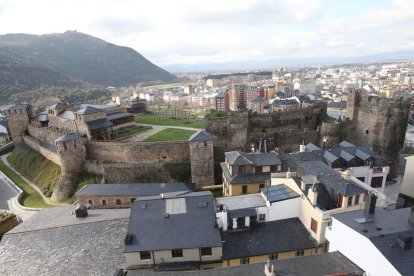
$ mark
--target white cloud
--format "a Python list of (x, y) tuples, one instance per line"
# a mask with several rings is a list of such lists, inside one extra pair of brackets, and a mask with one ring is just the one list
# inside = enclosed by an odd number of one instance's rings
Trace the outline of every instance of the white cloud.
[(337, 56), (346, 56), (413, 48), (414, 33), (410, 31), (414, 26), (414, 1), (399, 0), (377, 5), (373, 0), (371, 9), (361, 9), (350, 7), (350, 12), (342, 14), (341, 8), (326, 11), (328, 2), (323, 0), (282, 0), (211, 0), (207, 1), (177, 0), (173, 1), (163, 0), (140, 1), (126, 0), (121, 1), (109, 0), (40, 0), (36, 1), (22, 0), (10, 1), (0, 0), (0, 33), (21, 32), (39, 34), (75, 30), (87, 33), (117, 44), (133, 48), (155, 63), (161, 65), (167, 65), (179, 63), (222, 62), (245, 60), (262, 60), (266, 59), (320, 57), (328, 55)]

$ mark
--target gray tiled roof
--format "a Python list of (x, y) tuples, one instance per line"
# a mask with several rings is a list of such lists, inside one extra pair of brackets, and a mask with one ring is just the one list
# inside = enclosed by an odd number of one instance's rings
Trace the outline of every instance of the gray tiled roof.
[(305, 227), (298, 218), (287, 219), (274, 221), (263, 223), (258, 223), (251, 226), (251, 229), (237, 232), (222, 232), (223, 248), (223, 260), (245, 257), (257, 256), (262, 255), (311, 248), (315, 247), (314, 241)]
[(213, 135), (203, 130), (201, 130), (191, 135), (189, 139), (190, 142), (207, 141), (212, 141), (213, 139)]
[(253, 163), (242, 155), (240, 152), (236, 151), (233, 151), (229, 152), (225, 152), (225, 157), (231, 165), (236, 165), (234, 166), (243, 165), (252, 165)]
[(355, 145), (345, 140), (343, 140), (339, 145), (342, 147), (356, 147)]
[(365, 152), (359, 148), (358, 148), (355, 153), (355, 155), (359, 158), (364, 161), (370, 158), (371, 156), (372, 158), (372, 155), (366, 152)]
[(76, 141), (81, 139), (80, 135), (76, 133), (69, 133), (71, 134), (67, 134), (62, 136), (55, 140), (55, 143), (62, 143), (72, 141)]
[(80, 190), (76, 194), (76, 196), (118, 196), (129, 195), (144, 196), (157, 195), (163, 193), (173, 192), (178, 191), (187, 191), (192, 190), (190, 185), (182, 183), (135, 183), (131, 184), (125, 183), (120, 184), (118, 183), (116, 184), (89, 184), (85, 186)]
[(326, 150), (327, 151), (324, 151), (323, 157), (330, 162), (333, 162), (339, 159), (339, 156), (338, 156), (334, 154), (330, 151)]
[[(222, 244), (219, 231), (215, 226), (216, 222), (215, 208), (213, 195), (209, 192), (193, 192), (179, 195), (173, 198), (184, 198), (186, 213), (176, 214), (171, 214), (167, 217), (164, 216), (168, 199), (159, 197), (139, 198), (135, 201), (131, 210), (131, 214), (127, 232), (132, 235), (131, 243), (124, 246), (124, 252), (151, 251), (189, 248), (212, 247), (220, 247)], [(201, 208), (200, 203), (207, 203), (207, 206)]]
[(310, 150), (311, 151), (317, 150), (321, 150), (321, 148), (311, 143), (308, 143), (306, 146), (306, 148)]
[[(281, 276), (303, 276), (344, 275), (363, 276), (363, 270), (357, 266), (351, 261), (336, 250), (335, 252), (324, 253), (279, 260), (270, 261), (270, 265), (274, 265), (276, 275)], [(264, 276), (264, 263), (258, 263), (256, 264), (251, 264), (219, 268), (210, 270), (177, 272), (170, 271), (166, 272), (132, 271), (128, 271), (128, 276), (170, 276), (186, 275), (191, 276), (195, 275), (200, 276), (220, 276), (224, 275), (229, 276)]]
[(343, 101), (339, 102), (332, 102), (328, 103), (327, 107), (329, 108), (342, 109), (346, 109), (347, 105), (347, 102)]
[(74, 120), (75, 118), (73, 111), (67, 110), (63, 111), (65, 112), (61, 112), (60, 114), (56, 115), (61, 118), (70, 120)]
[(77, 218), (72, 214), (74, 206), (65, 207), (49, 208), (41, 210), (37, 214), (26, 220), (4, 236), (0, 244), (0, 275), (105, 275), (117, 268), (126, 266), (125, 260), (122, 254), (123, 242), (126, 231), (129, 213), (129, 209), (107, 210), (88, 210), (90, 215), (85, 218)]
[(111, 121), (106, 118), (102, 118), (104, 119), (100, 119), (92, 121), (87, 122), (88, 127), (92, 130), (100, 128), (108, 127), (113, 125)]
[(278, 155), (279, 154), (273, 153), (275, 152), (263, 153), (255, 152), (253, 153), (246, 153), (245, 152), (244, 157), (249, 160), (256, 166), (263, 166), (278, 165), (282, 164), (282, 162)]
[(59, 103), (61, 102), (57, 103), (47, 107), (48, 111), (49, 110), (64, 109), (68, 107), (69, 106), (64, 103)]
[(74, 112), (76, 114), (89, 114), (94, 113), (103, 112), (102, 110), (91, 106), (87, 106), (85, 107), (84, 107)]
[(340, 157), (349, 162), (350, 161), (356, 157), (345, 150), (342, 149), (340, 152)]
[(30, 105), (26, 103), (20, 103), (22, 104), (17, 104), (12, 106), (7, 109), (9, 110), (20, 110), (25, 109)]
[[(408, 236), (414, 236), (414, 224), (409, 223), (408, 219), (410, 214), (411, 208), (407, 208), (391, 210), (376, 208), (372, 218), (366, 223), (360, 223), (355, 219), (365, 218), (364, 210), (362, 210), (333, 215), (333, 217), (360, 234), (368, 238), (402, 275), (412, 275), (414, 268), (414, 252), (413, 248), (404, 250), (396, 244), (396, 239), (399, 234), (408, 234)], [(368, 230), (365, 232), (361, 231), (364, 229)]]
[(109, 114), (105, 117), (108, 118), (106, 119), (113, 120), (126, 117), (135, 116), (131, 113), (123, 112), (119, 112), (115, 113)]
[(323, 160), (322, 156), (314, 152), (298, 152), (300, 153), (290, 154), (279, 154), (280, 159), (281, 157), (282, 163), (282, 170), (287, 172), (290, 168), (290, 171), (296, 171), (297, 169), (297, 162), (304, 161), (323, 161)]
[(49, 120), (48, 118), (48, 114), (38, 114), (37, 116), (32, 119), (32, 120), (37, 121), (44, 122)]
[(341, 194), (344, 196), (350, 196), (360, 194), (366, 192), (366, 190), (356, 185), (351, 182), (341, 178), (338, 172), (331, 168), (323, 162), (319, 161), (305, 161), (301, 162), (298, 162), (298, 165), (301, 169), (301, 175), (313, 175), (318, 176), (318, 178), (322, 183), (328, 191), (333, 190), (335, 191), (336, 195)]
[(221, 168), (227, 180), (230, 185), (235, 184), (246, 184), (261, 183), (265, 183), (266, 180), (270, 180), (271, 175), (270, 172), (254, 173), (236, 174), (238, 175), (231, 176), (225, 163), (223, 162), (224, 163), (220, 163)]

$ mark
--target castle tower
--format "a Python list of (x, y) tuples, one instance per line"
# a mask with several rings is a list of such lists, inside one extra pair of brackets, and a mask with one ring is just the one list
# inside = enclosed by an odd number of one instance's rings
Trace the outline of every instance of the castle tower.
[(209, 185), (214, 185), (214, 170), (213, 147), (213, 136), (209, 133), (203, 130), (192, 135), (189, 140), (191, 169), (192, 181), (196, 185), (196, 189), (200, 189), (204, 186)]
[(347, 104), (346, 117), (350, 118), (351, 120), (357, 116), (359, 103), (360, 103), (361, 93), (362, 93), (361, 89), (351, 89), (349, 90), (348, 91), (347, 100)]
[(72, 133), (62, 136), (54, 141), (57, 148), (57, 152), (60, 158), (61, 168), (61, 175), (59, 180), (52, 195), (52, 200), (59, 202), (67, 200), (74, 191), (76, 187), (77, 182), (79, 174), (83, 171), (84, 164), (86, 156), (86, 151), (84, 143), (79, 135), (79, 134)]
[(16, 145), (24, 143), (23, 136), (26, 132), (28, 128), (30, 122), (31, 110), (31, 106), (28, 104), (18, 104), (11, 107), (6, 111), (6, 116), (9, 128), (10, 133), (9, 133), (13, 140)]

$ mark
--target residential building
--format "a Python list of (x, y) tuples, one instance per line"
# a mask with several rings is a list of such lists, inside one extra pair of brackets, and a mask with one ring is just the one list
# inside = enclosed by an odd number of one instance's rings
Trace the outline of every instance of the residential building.
[(401, 209), (389, 210), (379, 208), (375, 208), (375, 197), (370, 197), (366, 209), (347, 213), (332, 215), (332, 224), (326, 232), (326, 237), (329, 241), (329, 251), (338, 251), (364, 270), (366, 271), (367, 275), (412, 275), (414, 270), (414, 250), (412, 247), (412, 242), (414, 235), (414, 207)]
[(343, 141), (339, 144), (339, 148), (331, 148), (323, 149), (311, 143), (307, 144), (305, 147), (305, 151), (310, 152), (323, 157), (324, 162), (334, 169), (338, 169), (347, 174), (352, 178), (357, 178), (353, 181), (361, 181), (370, 187), (374, 188), (383, 193), (385, 188), (386, 179), (389, 172), (389, 166), (382, 166), (382, 163), (380, 159), (374, 155), (372, 149), (369, 147), (361, 146), (357, 146), (347, 141)]
[(300, 103), (297, 100), (293, 99), (276, 99), (270, 102), (271, 110), (274, 111), (284, 111), (298, 108), (300, 107)]
[(218, 93), (218, 94), (215, 98), (215, 108), (217, 111), (221, 111), (226, 112), (230, 111), (230, 109), (229, 94), (226, 92), (220, 92), (222, 93)]
[(282, 163), (277, 154), (273, 152), (265, 153), (258, 152), (244, 153), (237, 151), (225, 152), (225, 161), (220, 164), (223, 174), (223, 196), (234, 196), (243, 194), (258, 193), (260, 189), (265, 187), (266, 182), (269, 182), (270, 178), (270, 173), (274, 172), (278, 172), (282, 170)]
[(132, 208), (125, 242), (124, 251), (128, 270), (141, 269), (172, 270), (188, 270), (213, 268), (222, 266), (222, 242), (215, 218), (216, 209), (212, 192), (177, 192), (175, 193), (164, 193), (158, 196), (146, 197), (141, 197), (135, 200)]
[(229, 93), (229, 106), (231, 111), (244, 110), (246, 107), (246, 94), (247, 86), (245, 85), (232, 85), (231, 88), (228, 93)]
[(91, 208), (130, 208), (136, 198), (144, 196), (153, 196), (165, 193), (184, 191), (190, 191), (195, 189), (190, 184), (178, 183), (136, 183), (130, 184), (126, 183), (118, 184), (107, 183), (105, 184), (89, 184), (81, 188), (75, 195), (79, 204), (89, 204)]
[(346, 101), (342, 101), (338, 102), (333, 101), (327, 104), (327, 113), (330, 117), (337, 118), (345, 118), (346, 116), (346, 107), (347, 103)]
[(269, 112), (268, 105), (268, 100), (265, 99), (261, 97), (259, 97), (255, 99), (248, 102), (247, 105), (247, 109), (251, 110), (260, 114)]
[(397, 207), (402, 208), (406, 207), (410, 207), (414, 205), (414, 155), (412, 155), (405, 158), (406, 159), (406, 163), (405, 170), (402, 183), (400, 192), (398, 196)]

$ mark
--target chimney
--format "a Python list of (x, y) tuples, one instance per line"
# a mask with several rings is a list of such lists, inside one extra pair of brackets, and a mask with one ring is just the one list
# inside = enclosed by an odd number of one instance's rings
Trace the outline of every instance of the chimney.
[(301, 184), (301, 190), (304, 191), (305, 191), (306, 187), (306, 184), (302, 179)]
[(369, 193), (367, 199), (365, 203), (365, 214), (369, 215), (373, 215), (375, 213), (375, 209), (377, 197), (375, 194)]
[(270, 267), (270, 262), (268, 259), (266, 265), (265, 263), (265, 268), (264, 270), (265, 276), (274, 276), (276, 275), (274, 269), (274, 265), (271, 265)]
[(396, 241), (399, 246), (403, 249), (410, 249), (412, 244), (413, 237), (411, 236), (409, 236), (401, 234), (399, 236), (398, 234)]
[(317, 196), (318, 194), (315, 188), (315, 184), (313, 184), (311, 188), (308, 191), (308, 199), (310, 200), (311, 204), (315, 206), (317, 203)]
[(410, 210), (409, 219), (409, 223), (414, 224), (414, 206), (412, 206)]

